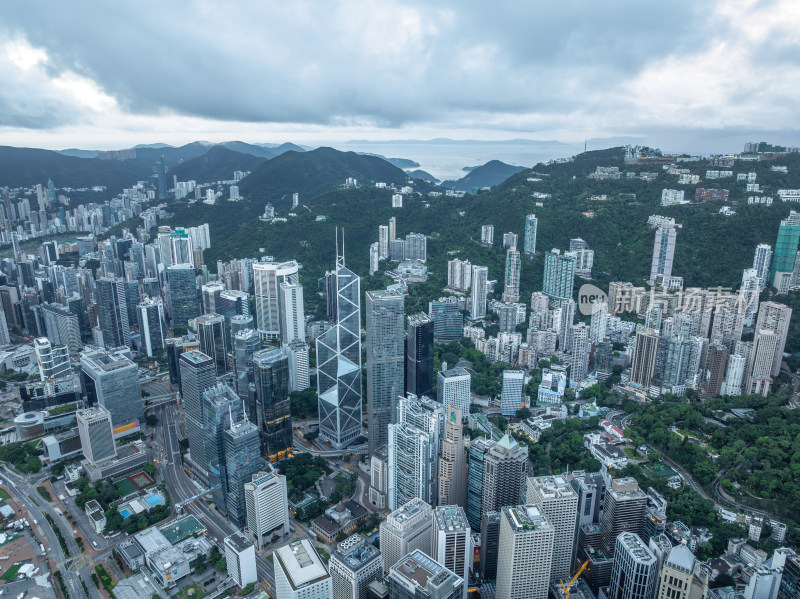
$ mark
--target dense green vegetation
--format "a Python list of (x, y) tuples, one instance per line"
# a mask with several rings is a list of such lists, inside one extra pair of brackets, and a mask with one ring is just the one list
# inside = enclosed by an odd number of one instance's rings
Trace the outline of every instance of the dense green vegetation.
[(302, 453), (278, 463), (278, 471), (287, 477), (288, 494), (290, 501), (297, 501), (301, 500), (306, 491), (313, 488), (315, 483), (322, 475), (330, 473), (331, 471), (324, 459), (320, 457), (314, 457), (310, 454)]
[(290, 393), (291, 409), (292, 419), (301, 420), (313, 419), (318, 418), (318, 397), (315, 390), (315, 385), (314, 385), (303, 391), (295, 391)]
[(472, 363), (471, 391), (477, 395), (482, 396), (494, 397), (500, 393), (501, 389), (499, 378), (501, 372), (510, 366), (504, 362), (491, 363), (486, 356), (477, 350), (469, 339), (464, 338), (460, 341), (446, 344), (435, 344), (434, 371), (440, 370), (441, 362), (446, 362), (448, 367), (452, 369), (461, 357)]
[[(750, 396), (715, 398), (704, 403), (696, 399), (667, 396), (661, 402), (638, 406), (631, 428), (635, 439), (645, 440), (688, 469), (697, 481), (708, 487), (721, 475), (721, 487), (737, 501), (771, 509), (796, 520), (800, 519), (800, 413), (787, 407), (788, 389), (768, 398)], [(740, 418), (730, 415), (731, 408), (754, 408), (751, 417)], [(683, 439), (670, 429), (674, 427), (685, 435)], [(719, 456), (715, 461), (709, 456), (709, 452)]]
[(0, 461), (6, 462), (10, 464), (19, 471), (26, 474), (31, 473), (40, 472), (42, 465), (38, 456), (42, 455), (42, 451), (35, 447), (36, 442), (20, 442), (18, 443), (12, 443), (0, 446)]

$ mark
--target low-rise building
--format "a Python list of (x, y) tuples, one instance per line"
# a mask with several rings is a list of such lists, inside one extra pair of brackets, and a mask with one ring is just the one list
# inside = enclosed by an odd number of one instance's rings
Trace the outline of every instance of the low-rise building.
[(100, 504), (97, 500), (91, 500), (85, 503), (84, 509), (90, 522), (97, 533), (101, 534), (106, 525), (106, 518), (103, 510)]

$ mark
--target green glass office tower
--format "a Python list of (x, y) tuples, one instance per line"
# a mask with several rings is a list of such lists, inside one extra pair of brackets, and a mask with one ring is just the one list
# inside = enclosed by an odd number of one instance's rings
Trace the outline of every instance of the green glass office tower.
[(787, 287), (793, 271), (800, 238), (800, 213), (790, 210), (790, 215), (785, 219), (781, 221), (772, 262), (771, 284), (781, 291), (785, 291)]

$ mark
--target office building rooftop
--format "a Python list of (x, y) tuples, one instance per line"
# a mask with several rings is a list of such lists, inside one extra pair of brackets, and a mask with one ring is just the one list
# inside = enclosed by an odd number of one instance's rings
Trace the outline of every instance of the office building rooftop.
[(300, 541), (296, 541), (275, 550), (274, 554), (277, 561), (276, 566), (281, 566), (289, 582), (295, 590), (302, 587), (307, 586), (325, 578), (329, 575), (325, 566), (309, 541), (305, 539)]
[(525, 532), (535, 530), (545, 530), (552, 529), (552, 526), (537, 506), (522, 506), (508, 507), (503, 510), (507, 515), (509, 523), (515, 532)]
[(451, 505), (451, 506), (438, 506), (434, 512), (435, 523), (438, 529), (450, 532), (461, 532), (466, 531), (469, 527), (463, 509), (458, 506)]

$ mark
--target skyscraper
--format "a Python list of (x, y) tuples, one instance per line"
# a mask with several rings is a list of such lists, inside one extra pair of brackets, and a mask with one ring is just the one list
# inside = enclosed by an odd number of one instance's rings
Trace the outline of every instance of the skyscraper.
[(413, 597), (415, 599), (459, 599), (463, 597), (466, 581), (431, 558), (420, 550), (416, 550), (401, 559), (390, 571), (388, 576), (389, 592), (389, 599), (404, 599)]
[(191, 470), (202, 479), (208, 479), (208, 467), (205, 449), (205, 437), (203, 428), (204, 414), (203, 394), (206, 390), (214, 385), (216, 379), (215, 375), (216, 369), (214, 361), (208, 356), (199, 351), (188, 351), (181, 354), (179, 359), (182, 395), (185, 414), (190, 456), (188, 460)]
[(792, 210), (787, 218), (781, 221), (772, 261), (771, 276), (770, 282), (772, 286), (777, 288), (779, 292), (783, 293), (787, 291), (794, 267), (800, 239), (800, 213)]
[(756, 271), (756, 275), (760, 280), (760, 288), (763, 290), (766, 286), (768, 282), (772, 264), (773, 253), (771, 245), (766, 244), (759, 244), (756, 248), (754, 256), (753, 267)]
[(187, 328), (188, 320), (200, 316), (200, 304), (197, 292), (195, 270), (192, 264), (186, 263), (180, 263), (167, 267), (167, 276), (171, 324), (173, 329), (178, 328)]
[(92, 464), (117, 455), (113, 435), (113, 429), (110, 412), (101, 405), (76, 411), (76, 422), (84, 457)]
[(545, 254), (543, 286), (543, 293), (547, 295), (551, 300), (572, 300), (573, 294), (575, 267), (575, 257), (562, 254), (559, 249), (554, 249)]
[(439, 482), (438, 505), (456, 505), (466, 507), (467, 475), (466, 455), (463, 438), (463, 429), (461, 412), (458, 408), (450, 407), (447, 412), (447, 419), (445, 425), (444, 437), (441, 442), (441, 453), (439, 465)]
[(251, 481), (245, 483), (244, 488), (247, 517), (247, 530), (259, 550), (270, 540), (273, 534), (279, 534), (283, 536), (289, 534), (290, 528), (286, 477), (271, 468), (266, 471), (261, 471), (253, 475)]
[(377, 449), (388, 444), (388, 426), (396, 420), (396, 399), (404, 393), (404, 363), (405, 345), (404, 322), (404, 299), (400, 291), (386, 291), (367, 291), (366, 296), (366, 333), (367, 400), (369, 443), (370, 455), (374, 455)]
[(262, 452), (272, 463), (286, 458), (291, 450), (292, 444), (292, 425), (289, 394), (289, 371), (288, 358), (280, 348), (259, 350), (253, 354), (254, 376), (254, 383), (256, 391), (256, 407), (258, 428), (260, 433)]
[[(471, 530), (465, 514), (462, 508), (456, 505), (442, 505), (434, 509), (433, 518), (433, 524), (434, 528), (432, 557), (443, 566), (463, 579), (466, 583), (469, 579), (469, 572), (472, 559)], [(463, 584), (463, 598), (467, 597), (467, 585)]]
[(333, 589), (332, 599), (360, 599), (368, 596), (367, 587), (372, 581), (382, 579), (382, 563), (380, 551), (365, 538), (358, 534), (354, 534), (337, 544), (330, 557), (329, 566)]
[(103, 335), (103, 341), (106, 348), (112, 349), (126, 344), (125, 339), (124, 328), (128, 326), (127, 319), (127, 311), (125, 302), (124, 287), (121, 285), (122, 281), (111, 277), (102, 277), (96, 281), (96, 290), (98, 323)]
[(462, 417), (469, 414), (471, 391), (470, 392), (471, 380), (471, 376), (467, 370), (463, 368), (452, 368), (437, 373), (437, 400), (448, 408), (453, 407), (458, 408)]
[(707, 589), (704, 584), (696, 578), (694, 574), (697, 560), (687, 545), (681, 544), (671, 548), (664, 560), (660, 573), (658, 582), (655, 586), (658, 590), (656, 599), (694, 599), (694, 597), (705, 597)]
[(214, 360), (216, 376), (220, 377), (225, 375), (227, 371), (228, 337), (226, 333), (224, 317), (218, 314), (212, 313), (198, 316), (195, 320), (200, 347), (200, 351)]
[(519, 505), (515, 507), (504, 507), (500, 512), (499, 557), (497, 570), (496, 597), (506, 599), (547, 599), (553, 558), (554, 528), (538, 507)]
[(486, 315), (488, 271), (488, 267), (475, 265), (472, 269), (472, 276), (470, 306), (470, 315), (472, 320), (482, 320)]
[(166, 170), (166, 166), (164, 156), (162, 155), (158, 163), (158, 200), (164, 200), (168, 199), (167, 187)]
[(584, 381), (588, 374), (589, 355), (591, 347), (589, 339), (590, 328), (585, 323), (581, 322), (576, 325), (572, 328), (572, 354), (570, 376), (571, 382), (573, 386)]
[(488, 580), (492, 580), (496, 579), (498, 558), (500, 526), (500, 513), (496, 511), (491, 511), (484, 514), (481, 523), (481, 541), (480, 564), (480, 570), (484, 578)]
[(492, 445), (485, 455), (483, 463), (483, 475), (481, 517), (488, 511), (497, 511), (503, 506), (519, 504), (523, 499), (525, 491), (528, 453), (527, 448), (521, 446), (512, 438), (506, 434), (496, 444)]
[(85, 351), (81, 358), (81, 383), (88, 405), (101, 405), (110, 412), (112, 423), (115, 428), (136, 421), (140, 424), (144, 422), (144, 410), (139, 381), (138, 368), (130, 358), (128, 349), (113, 352), (99, 351), (90, 353)]
[(658, 579), (657, 559), (637, 534), (626, 532), (622, 532), (616, 539), (609, 594), (609, 599), (650, 599), (654, 595)]
[(776, 377), (780, 372), (780, 367), (787, 338), (792, 311), (788, 306), (775, 302), (764, 302), (759, 306), (758, 316), (755, 327), (756, 331), (768, 329), (774, 332), (777, 337), (777, 343), (772, 365), (771, 370), (771, 376)]
[(530, 214), (525, 217), (524, 240), (523, 249), (525, 254), (535, 254), (538, 222), (537, 218), (535, 214)]
[[(295, 260), (281, 263), (273, 262), (261, 262), (253, 264), (256, 322), (259, 333), (263, 339), (277, 340), (281, 338), (281, 312), (280, 308), (281, 300), (281, 283), (299, 284), (298, 277), (299, 265)], [(289, 298), (289, 306), (296, 318), (298, 308), (302, 313), (301, 306), (297, 306), (297, 299), (298, 290), (290, 287), (287, 291)], [(299, 291), (299, 299), (302, 304), (302, 287)]]
[(310, 386), (309, 363), (309, 344), (305, 342), (296, 339), (282, 348), (288, 359), (289, 371), (289, 392), (306, 390)]
[(435, 431), (421, 429), (407, 422), (396, 423), (388, 426), (388, 508), (394, 510), (404, 505), (415, 498), (420, 498), (428, 503), (435, 503), (435, 480), (437, 476), (438, 436)]
[(332, 580), (324, 563), (312, 544), (308, 539), (302, 539), (278, 548), (273, 552), (274, 560), (275, 588), (277, 599), (314, 599), (333, 598)]
[(708, 351), (708, 370), (710, 373), (706, 388), (706, 394), (710, 397), (715, 397), (719, 396), (724, 380), (728, 351), (725, 347), (720, 344), (712, 344)]
[(73, 313), (60, 304), (42, 304), (40, 313), (49, 339), (56, 344), (66, 346), (70, 352), (76, 353), (81, 350), (83, 346), (79, 324), (78, 317)]
[(472, 528), (476, 530), (481, 527), (481, 517), (487, 510), (483, 510), (483, 486), (485, 463), (486, 456), (491, 448), (495, 445), (496, 441), (482, 437), (477, 437), (472, 439), (469, 450), (467, 499), (467, 516)]
[(240, 588), (243, 588), (258, 581), (256, 562), (256, 552), (253, 543), (249, 540), (239, 531), (237, 531), (225, 538), (224, 543), (228, 575), (233, 579)]
[(447, 286), (456, 291), (466, 292), (471, 287), (472, 271), (472, 266), (469, 260), (463, 261), (459, 259), (448, 261), (448, 281)]
[(656, 229), (649, 282), (652, 285), (655, 281), (657, 276), (661, 275), (666, 279), (671, 278), (676, 239), (676, 229), (672, 226), (668, 227), (660, 227)]
[(646, 494), (642, 492), (635, 479), (628, 477), (626, 478), (612, 479), (611, 487), (606, 490), (601, 526), (603, 547), (609, 556), (613, 558), (616, 547), (615, 542), (619, 535), (626, 532), (641, 535), (644, 527), (644, 515), (648, 500)]
[(250, 482), (254, 474), (261, 470), (259, 431), (253, 423), (246, 419), (239, 422), (233, 423), (229, 429), (224, 432), (228, 490), (227, 501), (227, 509), (228, 517), (234, 522), (241, 526), (246, 522), (247, 515), (244, 486), (246, 482)]
[(489, 245), (493, 245), (494, 231), (494, 225), (482, 225), (481, 232), (481, 243)]
[(148, 357), (152, 357), (158, 352), (165, 348), (165, 329), (163, 308), (163, 304), (160, 298), (146, 298), (137, 305), (136, 311), (140, 336), (140, 340), (141, 346), (144, 352)]
[(387, 573), (404, 556), (416, 550), (420, 550), (429, 556), (432, 552), (433, 542), (433, 511), (430, 505), (417, 497), (390, 513), (380, 525), (381, 550), (384, 572)]
[(507, 417), (513, 417), (523, 406), (523, 398), (525, 373), (521, 370), (503, 370), (502, 375), (501, 404), (501, 413)]
[(406, 343), (405, 392), (420, 396), (426, 395), (431, 396), (433, 389), (433, 367), (434, 329), (433, 322), (424, 312), (409, 316)]
[(450, 298), (443, 298), (429, 302), (429, 317), (434, 321), (434, 336), (435, 340), (440, 342), (459, 341), (463, 336), (463, 317), (459, 309), (459, 305), (457, 301), (448, 301), (451, 299), (455, 300), (457, 298), (451, 296)]
[(551, 572), (551, 578), (554, 582), (570, 579), (573, 546), (575, 541), (578, 500), (578, 495), (564, 476), (543, 476), (528, 478), (526, 504), (538, 506), (554, 529), (553, 556)]
[(505, 285), (502, 297), (502, 302), (518, 302), (520, 297), (521, 258), (519, 252), (514, 245), (507, 250), (505, 274)]
[(342, 449), (353, 443), (362, 434), (361, 379), (360, 277), (345, 267), (343, 251), (340, 257), (337, 243), (337, 263), (335, 273), (337, 316), (337, 323), (317, 339), (317, 387), (319, 399), (320, 436), (329, 441), (336, 449)]
[(69, 376), (72, 372), (69, 349), (66, 345), (52, 345), (49, 339), (45, 337), (41, 337), (34, 340), (34, 350), (39, 370), (40, 381), (48, 381)]
[(279, 293), (280, 323), (281, 344), (287, 345), (295, 341), (305, 341), (305, 319), (303, 301), (303, 288), (298, 282), (284, 281), (280, 284)]
[(656, 331), (651, 330), (637, 331), (634, 349), (632, 356), (630, 383), (641, 388), (647, 394), (654, 372), (659, 342), (659, 337)]
[(204, 461), (208, 476), (209, 485), (212, 489), (212, 498), (216, 506), (222, 513), (226, 513), (228, 492), (227, 481), (227, 468), (224, 438), (224, 432), (229, 429), (233, 423), (241, 421), (244, 415), (242, 403), (232, 389), (223, 383), (218, 383), (202, 392), (203, 414), (203, 437), (205, 457)]

